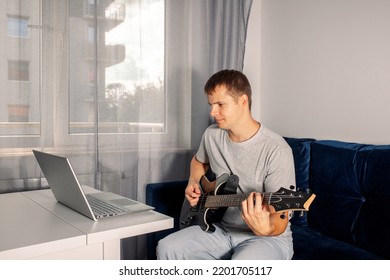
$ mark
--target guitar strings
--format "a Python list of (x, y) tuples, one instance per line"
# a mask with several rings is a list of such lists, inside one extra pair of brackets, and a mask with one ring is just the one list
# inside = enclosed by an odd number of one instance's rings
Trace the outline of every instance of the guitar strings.
[[(234, 199), (233, 196), (238, 198), (237, 199), (237, 200), (241, 199), (245, 199), (250, 195), (231, 194), (227, 194), (223, 195), (201, 195), (199, 199), (201, 200), (205, 200), (209, 198), (216, 199), (220, 198), (221, 199), (226, 198), (230, 199)], [(263, 199), (266, 198), (274, 197), (291, 198), (299, 198), (303, 197), (301, 195), (297, 195), (293, 196), (289, 194), (284, 194), (286, 195), (280, 194), (262, 194)]]
[[(246, 199), (249, 195), (245, 194), (236, 194), (214, 195), (207, 195), (205, 194), (200, 196), (198, 204), (206, 204), (204, 203), (213, 204), (224, 203), (230, 205), (231, 203), (235, 203), (236, 204)], [(273, 202), (277, 202), (281, 200), (282, 199), (290, 198), (291, 199), (298, 198), (302, 198), (303, 196), (299, 194), (297, 195), (285, 194), (265, 193), (261, 195), (264, 196), (262, 197), (263, 203), (268, 202), (268, 204)]]

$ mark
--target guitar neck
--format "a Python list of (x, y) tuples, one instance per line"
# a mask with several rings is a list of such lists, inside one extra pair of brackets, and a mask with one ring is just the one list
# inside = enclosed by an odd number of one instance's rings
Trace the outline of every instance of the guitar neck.
[[(315, 197), (315, 194), (297, 192), (281, 188), (276, 192), (262, 193), (262, 205), (271, 205), (276, 212), (288, 210), (297, 211), (295, 210), (307, 211)], [(243, 200), (247, 199), (250, 194), (222, 194), (220, 195), (205, 195), (200, 198), (198, 205), (202, 205), (206, 208), (233, 207), (240, 206)]]
[[(237, 189), (239, 177), (225, 173), (220, 176), (213, 183), (209, 182), (207, 178), (203, 175), (201, 182), (201, 186), (207, 186), (204, 193), (200, 198), (198, 204), (192, 208), (192, 211), (203, 211), (206, 209), (214, 208), (236, 207), (241, 205), (244, 200), (248, 198), (249, 194), (233, 194)], [(262, 193), (262, 205), (269, 205), (272, 211), (279, 212), (288, 210), (289, 211), (308, 211), (309, 207), (314, 199), (315, 198), (315, 194), (293, 191), (294, 186), (290, 186), (290, 189), (281, 187), (278, 191), (274, 192)], [(216, 195), (210, 195), (209, 189), (215, 190)], [(222, 189), (222, 194), (218, 194), (220, 189)]]
[[(228, 207), (233, 207), (240, 206), (242, 202), (243, 201), (248, 198), (248, 194), (226, 194), (222, 195), (211, 195), (205, 196), (206, 200), (205, 203), (205, 207), (209, 208)], [(272, 194), (273, 193), (264, 193), (262, 194), (263, 198), (263, 204), (268, 204), (269, 199)]]

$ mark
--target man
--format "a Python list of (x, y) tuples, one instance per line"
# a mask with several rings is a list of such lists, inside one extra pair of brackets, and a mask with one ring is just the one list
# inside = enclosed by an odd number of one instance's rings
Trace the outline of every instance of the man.
[(205, 86), (205, 90), (211, 109), (210, 114), (216, 122), (206, 129), (201, 141), (199, 149), (191, 161), (189, 181), (185, 191), (185, 197), (192, 206), (197, 204), (201, 192), (199, 184), (201, 178), (210, 168), (217, 177), (225, 173), (238, 175), (240, 181), (238, 192), (249, 194), (248, 198), (242, 202), (241, 207), (232, 207), (228, 208), (220, 223), (215, 224), (216, 230), (212, 233), (203, 231), (198, 225), (185, 228), (170, 235), (160, 241), (157, 248), (157, 259), (291, 259), (293, 254), (292, 238), (290, 228), (288, 213), (274, 213), (267, 205), (263, 205), (261, 193), (278, 191), (282, 187), (295, 186), (295, 177), (293, 157), (291, 149), (281, 136), (271, 131), (252, 117), (251, 110), (251, 86), (245, 75), (239, 71), (231, 70), (223, 70), (211, 76)]

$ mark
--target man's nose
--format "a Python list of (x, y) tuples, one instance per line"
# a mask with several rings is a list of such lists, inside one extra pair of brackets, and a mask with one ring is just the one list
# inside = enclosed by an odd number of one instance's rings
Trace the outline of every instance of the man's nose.
[(211, 106), (210, 111), (210, 115), (211, 117), (215, 117), (218, 113), (218, 109), (217, 106)]

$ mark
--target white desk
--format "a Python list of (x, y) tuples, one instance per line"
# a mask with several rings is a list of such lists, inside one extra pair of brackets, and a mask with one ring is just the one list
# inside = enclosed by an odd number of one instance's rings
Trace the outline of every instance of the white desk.
[(0, 195), (0, 259), (27, 259), (32, 258), (38, 255), (45, 255), (61, 251), (85, 246), (86, 242), (86, 236), (80, 231), (26, 197), (20, 193), (12, 193)]
[[(173, 218), (153, 211), (113, 217), (95, 222), (59, 203), (55, 200), (51, 190), (33, 191), (0, 195), (0, 259), (120, 259), (120, 239), (166, 229), (173, 227)], [(85, 188), (86, 192), (97, 191), (91, 188)]]

